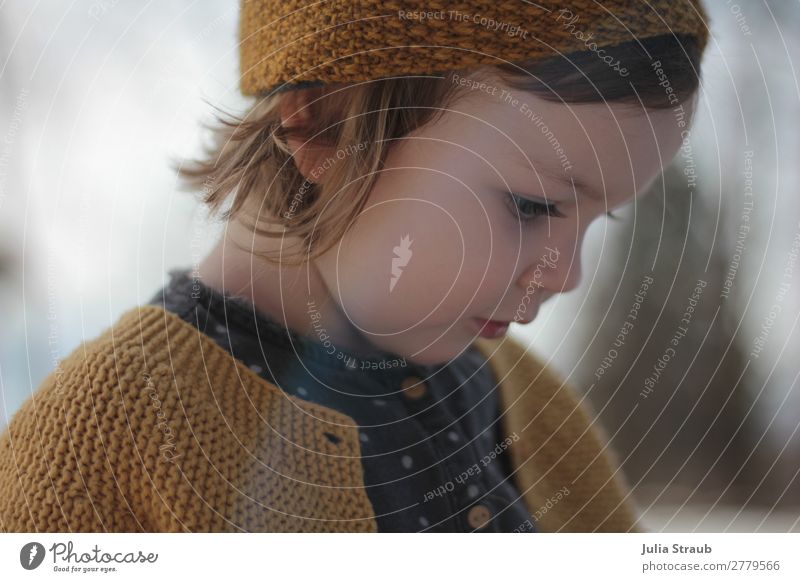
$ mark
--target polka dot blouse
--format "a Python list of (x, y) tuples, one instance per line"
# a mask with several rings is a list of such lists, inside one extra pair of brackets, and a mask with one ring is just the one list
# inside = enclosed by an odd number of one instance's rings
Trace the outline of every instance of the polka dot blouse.
[(170, 270), (170, 282), (156, 293), (148, 303), (162, 306), (196, 327), (256, 373), (289, 394), (339, 411), (353, 418), (358, 425), (365, 489), (373, 507), (379, 531), (392, 532), (535, 532), (535, 524), (511, 478), (507, 448), (519, 435), (499, 435), (497, 394), (490, 369), (476, 348), (469, 349), (445, 365), (419, 365), (387, 352), (375, 352), (382, 357), (366, 359), (333, 347), (293, 332), (253, 307), (246, 299), (220, 293), (192, 277), (189, 269)]

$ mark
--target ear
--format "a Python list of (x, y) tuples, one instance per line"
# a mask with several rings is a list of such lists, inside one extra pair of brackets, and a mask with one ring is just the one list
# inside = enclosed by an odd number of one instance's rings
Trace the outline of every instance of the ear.
[(328, 158), (335, 159), (334, 148), (310, 142), (306, 143), (309, 137), (307, 130), (313, 117), (314, 113), (320, 102), (312, 103), (322, 95), (322, 87), (307, 88), (289, 91), (283, 98), (280, 105), (281, 125), (285, 128), (290, 128), (295, 131), (287, 139), (287, 143), (292, 153), (292, 157), (299, 172), (310, 182), (319, 183), (324, 172), (324, 163)]

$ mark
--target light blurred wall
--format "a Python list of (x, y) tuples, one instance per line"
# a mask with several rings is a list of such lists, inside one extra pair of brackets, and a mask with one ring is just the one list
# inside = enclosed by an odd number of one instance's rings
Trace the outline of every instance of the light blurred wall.
[(206, 139), (199, 122), (210, 120), (213, 105), (241, 113), (246, 101), (238, 94), (237, 3), (125, 3), (107, 0), (67, 4), (10, 2), (0, 6), (0, 53), (2, 57), (0, 135), (14, 133), (1, 164), (0, 223), (1, 290), (0, 359), (4, 414), (0, 414), (0, 426), (65, 355), (109, 326), (124, 311), (147, 300), (165, 281), (168, 268), (192, 264), (214, 241), (220, 226), (204, 221), (205, 213), (187, 192), (178, 190), (170, 160), (197, 154)]

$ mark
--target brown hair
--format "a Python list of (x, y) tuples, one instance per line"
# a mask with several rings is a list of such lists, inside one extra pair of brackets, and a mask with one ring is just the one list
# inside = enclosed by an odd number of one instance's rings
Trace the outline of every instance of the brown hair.
[[(326, 85), (310, 89), (315, 98), (309, 106), (314, 113), (304, 131), (281, 126), (280, 104), (285, 92), (276, 92), (262, 97), (240, 118), (227, 113), (228, 119), (217, 117), (218, 125), (210, 127), (216, 140), (203, 159), (175, 167), (188, 190), (202, 189), (202, 201), (225, 220), (239, 219), (261, 237), (296, 237), (302, 244), (296, 251), (280, 250), (281, 264), (302, 264), (327, 251), (339, 241), (362, 210), (381, 169), (392, 141), (403, 137), (439, 117), (466, 89), (452, 82), (452, 75), (496, 75), (511, 87), (532, 93), (543, 99), (568, 103), (610, 102), (637, 103), (652, 109), (673, 107), (694, 96), (699, 85), (701, 50), (695, 37), (687, 35), (663, 35), (606, 48), (604, 60), (591, 50), (527, 62), (484, 66), (468, 71), (451, 71), (441, 76), (407, 76), (346, 85)], [(292, 135), (346, 154), (326, 170), (324, 183), (317, 184), (304, 178), (293, 163), (286, 139)], [(278, 262), (278, 258), (257, 252), (263, 259)], [(616, 62), (617, 70), (609, 66), (608, 58)]]

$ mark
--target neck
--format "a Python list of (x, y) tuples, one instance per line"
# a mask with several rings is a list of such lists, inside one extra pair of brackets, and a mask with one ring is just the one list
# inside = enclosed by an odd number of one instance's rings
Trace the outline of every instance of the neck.
[[(273, 257), (283, 244), (285, 248), (297, 244), (297, 240), (285, 240), (256, 236), (237, 221), (232, 221), (225, 230), (224, 236), (198, 266), (200, 280), (207, 286), (219, 292), (246, 299), (259, 311), (282, 325), (303, 336), (319, 341), (322, 329), (336, 348), (358, 353), (368, 353), (375, 348), (349, 321), (330, 291), (314, 261), (298, 266), (277, 265), (254, 255), (252, 251), (267, 252)], [(311, 310), (317, 310), (322, 316), (315, 321), (311, 318)]]

